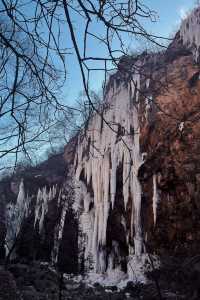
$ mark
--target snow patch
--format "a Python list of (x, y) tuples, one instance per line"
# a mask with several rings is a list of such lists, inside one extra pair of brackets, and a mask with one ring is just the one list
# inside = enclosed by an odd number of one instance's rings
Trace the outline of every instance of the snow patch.
[(118, 291), (125, 288), (130, 280), (135, 284), (139, 283), (147, 283), (147, 278), (146, 280), (145, 274), (147, 271), (151, 271), (160, 268), (160, 262), (158, 257), (154, 255), (149, 256), (146, 254), (142, 254), (140, 259), (134, 255), (129, 257), (128, 268), (128, 273), (123, 272), (118, 268), (110, 269), (103, 273), (97, 273), (92, 271), (87, 273), (85, 276), (80, 275), (76, 276), (67, 274), (64, 274), (65, 279), (70, 280), (76, 283), (84, 283), (88, 286), (95, 288), (95, 284), (97, 283), (104, 287), (109, 287), (116, 286), (118, 289)]

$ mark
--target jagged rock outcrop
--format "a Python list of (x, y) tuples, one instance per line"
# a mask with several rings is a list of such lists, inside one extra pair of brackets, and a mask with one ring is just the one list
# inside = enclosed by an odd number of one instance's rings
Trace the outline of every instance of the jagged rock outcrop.
[[(132, 280), (138, 271), (137, 266), (142, 266), (146, 259), (146, 252), (159, 255), (180, 255), (184, 256), (196, 254), (200, 245), (200, 200), (199, 196), (200, 166), (200, 101), (200, 69), (199, 65), (200, 29), (200, 9), (196, 9), (184, 20), (174, 40), (165, 52), (148, 54), (144, 53), (136, 58), (124, 57), (120, 60), (118, 72), (111, 76), (106, 88), (104, 101), (98, 113), (93, 114), (86, 126), (66, 147), (64, 156), (67, 163), (62, 163), (62, 171), (55, 175), (57, 165), (41, 174), (34, 170), (29, 179), (19, 175), (21, 182), (19, 192), (14, 182), (9, 181), (2, 191), (4, 202), (12, 203), (10, 211), (11, 218), (18, 224), (20, 239), (16, 252), (17, 256), (49, 260), (64, 266), (63, 270), (70, 273), (77, 269), (93, 270), (121, 278), (127, 273)], [(19, 222), (19, 218), (15, 213), (17, 206), (27, 217)], [(34, 242), (38, 249), (30, 243)], [(27, 224), (31, 227), (27, 231)]]

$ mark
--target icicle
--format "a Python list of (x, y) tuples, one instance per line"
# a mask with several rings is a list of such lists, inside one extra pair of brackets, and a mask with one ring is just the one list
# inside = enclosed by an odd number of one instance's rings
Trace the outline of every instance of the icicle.
[(57, 204), (58, 208), (60, 206), (62, 195), (62, 191), (60, 190), (59, 192)]
[(113, 153), (112, 162), (111, 174), (110, 183), (110, 190), (111, 198), (112, 208), (114, 208), (115, 195), (116, 191), (116, 179), (117, 165), (116, 152)]
[(37, 197), (36, 201), (35, 212), (35, 216), (34, 225), (35, 227), (37, 220), (39, 223), (39, 233), (41, 233), (43, 228), (45, 215), (48, 211), (48, 203), (54, 199), (56, 195), (57, 191), (57, 187), (55, 186), (49, 189), (49, 192), (47, 192), (47, 189), (45, 185), (42, 189), (43, 190), (38, 189)]
[(131, 165), (130, 161), (131, 157), (131, 154), (128, 149), (125, 149), (124, 154), (123, 171), (123, 190), (124, 202), (125, 208), (126, 210), (129, 198), (129, 193), (130, 179)]
[(40, 204), (42, 196), (42, 191), (41, 193), (40, 187), (38, 190), (36, 202), (35, 213), (34, 227), (35, 226), (37, 221), (39, 218), (40, 208)]
[(146, 87), (148, 90), (150, 83), (150, 78), (146, 79)]
[[(133, 218), (134, 220), (135, 235), (134, 238), (135, 254), (136, 256), (140, 256), (142, 252), (143, 243), (142, 242), (141, 215), (141, 185), (138, 179), (138, 172), (139, 168), (143, 162), (142, 156), (140, 152), (140, 144), (139, 140), (140, 136), (140, 130), (139, 121), (138, 110), (139, 108), (137, 104), (138, 102), (138, 94), (136, 94), (136, 98), (133, 109), (133, 114), (134, 136), (134, 145), (132, 151), (132, 155), (133, 165), (131, 175), (131, 192), (134, 205), (132, 205), (132, 219), (131, 224), (133, 224)], [(134, 78), (133, 76), (133, 81), (137, 82), (138, 83), (133, 85), (135, 86), (136, 85), (138, 90), (140, 87), (140, 78), (137, 74)]]
[(103, 222), (102, 235), (101, 239), (102, 245), (106, 245), (106, 240), (107, 222), (109, 214), (110, 205), (109, 196), (109, 180), (110, 174), (108, 170), (110, 169), (109, 159), (109, 155), (108, 151), (105, 155), (104, 163), (104, 167), (102, 175), (103, 177), (104, 186), (102, 187), (104, 188), (103, 192)]
[(157, 181), (156, 174), (154, 174), (153, 177), (153, 208), (154, 222), (154, 226), (156, 225), (157, 213), (157, 206), (159, 201), (159, 197), (157, 187)]
[(145, 119), (148, 121), (149, 112), (151, 108), (152, 96), (149, 96), (149, 97), (145, 99)]
[(183, 132), (184, 128), (184, 124), (185, 126), (184, 122), (182, 122), (180, 123), (178, 128), (180, 132)]
[(52, 261), (55, 263), (59, 262), (58, 261), (58, 257), (60, 242), (61, 242), (64, 228), (65, 220), (66, 215), (68, 207), (68, 203), (66, 200), (63, 206), (61, 215), (59, 224), (57, 226), (55, 230), (54, 237), (54, 245), (52, 253)]
[(24, 221), (26, 217), (28, 217), (29, 212), (30, 200), (32, 199), (25, 195), (24, 183), (23, 179), (22, 179), (19, 186), (19, 190), (16, 202), (15, 204), (9, 204), (7, 205), (6, 216), (7, 229), (6, 238), (6, 243), (9, 251), (11, 248), (17, 237), (21, 229), (23, 221)]

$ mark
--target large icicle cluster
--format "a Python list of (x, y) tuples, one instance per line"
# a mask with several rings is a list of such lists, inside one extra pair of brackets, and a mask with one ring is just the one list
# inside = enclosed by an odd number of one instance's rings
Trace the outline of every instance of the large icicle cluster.
[(59, 251), (60, 246), (62, 241), (65, 223), (67, 213), (70, 209), (74, 200), (74, 191), (72, 187), (73, 187), (73, 177), (72, 170), (70, 170), (70, 172), (68, 176), (69, 177), (66, 181), (66, 186), (63, 185), (61, 189), (59, 191), (57, 204), (58, 208), (60, 211), (60, 216), (59, 221), (56, 226), (54, 230), (54, 244), (53, 249), (51, 254), (53, 263), (56, 264), (58, 263)]
[[(19, 190), (17, 198), (16, 203), (9, 204), (7, 205), (6, 216), (7, 229), (6, 238), (6, 245), (7, 253), (10, 251), (15, 243), (22, 226), (22, 224), (24, 220), (28, 215), (29, 211), (30, 199), (25, 193), (24, 184), (23, 179), (22, 179), (19, 186)], [(12, 255), (13, 257), (14, 255), (14, 250)]]
[(39, 233), (41, 233), (43, 228), (44, 220), (44, 218), (46, 214), (48, 211), (48, 204), (51, 200), (55, 198), (57, 190), (55, 185), (51, 188), (50, 188), (48, 192), (46, 185), (42, 189), (38, 189), (36, 204), (35, 211), (35, 219), (34, 224), (36, 225), (37, 221), (39, 224)]
[[(133, 74), (131, 80), (126, 82), (126, 87), (123, 81), (118, 86), (115, 80), (113, 82), (113, 87), (109, 89), (105, 100), (107, 107), (103, 112), (103, 117), (109, 125), (102, 121), (102, 115), (95, 115), (90, 121), (85, 135), (79, 137), (77, 155), (75, 159), (76, 175), (76, 206), (82, 207), (81, 223), (83, 232), (87, 235), (86, 256), (92, 254), (95, 265), (95, 270), (101, 272), (106, 271), (106, 254), (105, 250), (107, 233), (107, 223), (110, 210), (114, 208), (116, 197), (117, 170), (120, 165), (123, 167), (123, 198), (125, 210), (131, 198), (132, 203), (131, 208), (131, 230), (126, 232), (127, 244), (130, 239), (134, 240), (134, 247), (130, 253), (140, 257), (143, 248), (141, 226), (141, 186), (138, 177), (138, 170), (143, 162), (142, 155), (140, 151), (140, 136), (139, 113), (140, 105), (139, 100), (140, 78), (140, 74)], [(108, 258), (109, 265), (112, 265), (112, 252)], [(126, 227), (125, 221), (122, 217), (121, 224)]]
[(194, 57), (195, 61), (198, 62), (199, 62), (200, 56), (200, 6), (198, 9), (194, 9), (189, 15), (188, 17), (183, 20), (181, 26), (180, 31), (180, 35), (183, 41), (183, 44), (188, 48), (192, 50)]
[(66, 201), (64, 201), (64, 204), (60, 202), (63, 202), (62, 200), (65, 200), (65, 196), (63, 195), (62, 194), (62, 190), (59, 191), (57, 206), (58, 204), (58, 207), (61, 207), (61, 215), (58, 223), (54, 230), (54, 246), (51, 254), (52, 258), (52, 261), (55, 265), (58, 261), (58, 255), (59, 251), (60, 243), (62, 239), (63, 232), (65, 219), (66, 214), (68, 207), (68, 202)]

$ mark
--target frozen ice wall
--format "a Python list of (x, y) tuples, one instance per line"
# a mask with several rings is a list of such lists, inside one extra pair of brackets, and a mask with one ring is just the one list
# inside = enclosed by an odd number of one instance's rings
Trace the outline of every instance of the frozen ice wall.
[[(77, 153), (75, 160), (76, 178), (76, 194), (75, 207), (82, 213), (80, 218), (82, 230), (86, 234), (85, 259), (91, 254), (94, 262), (94, 268), (96, 272), (104, 272), (109, 268), (114, 268), (116, 255), (119, 255), (119, 246), (116, 241), (112, 241), (112, 250), (106, 251), (108, 218), (115, 206), (118, 177), (118, 169), (121, 165), (122, 171), (122, 195), (125, 211), (129, 205), (131, 209), (130, 223), (128, 227), (126, 218), (121, 217), (121, 223), (125, 229), (127, 243), (130, 249), (130, 254), (140, 257), (143, 250), (141, 219), (141, 185), (138, 179), (138, 170), (143, 162), (142, 155), (140, 151), (140, 124), (139, 120), (140, 110), (140, 106), (139, 95), (141, 80), (139, 72), (133, 72), (131, 79), (123, 80), (120, 83), (114, 80), (106, 95), (106, 108), (102, 109), (100, 114), (96, 114), (90, 121), (87, 130), (79, 135), (79, 139)], [(133, 242), (130, 246), (129, 241)]]

